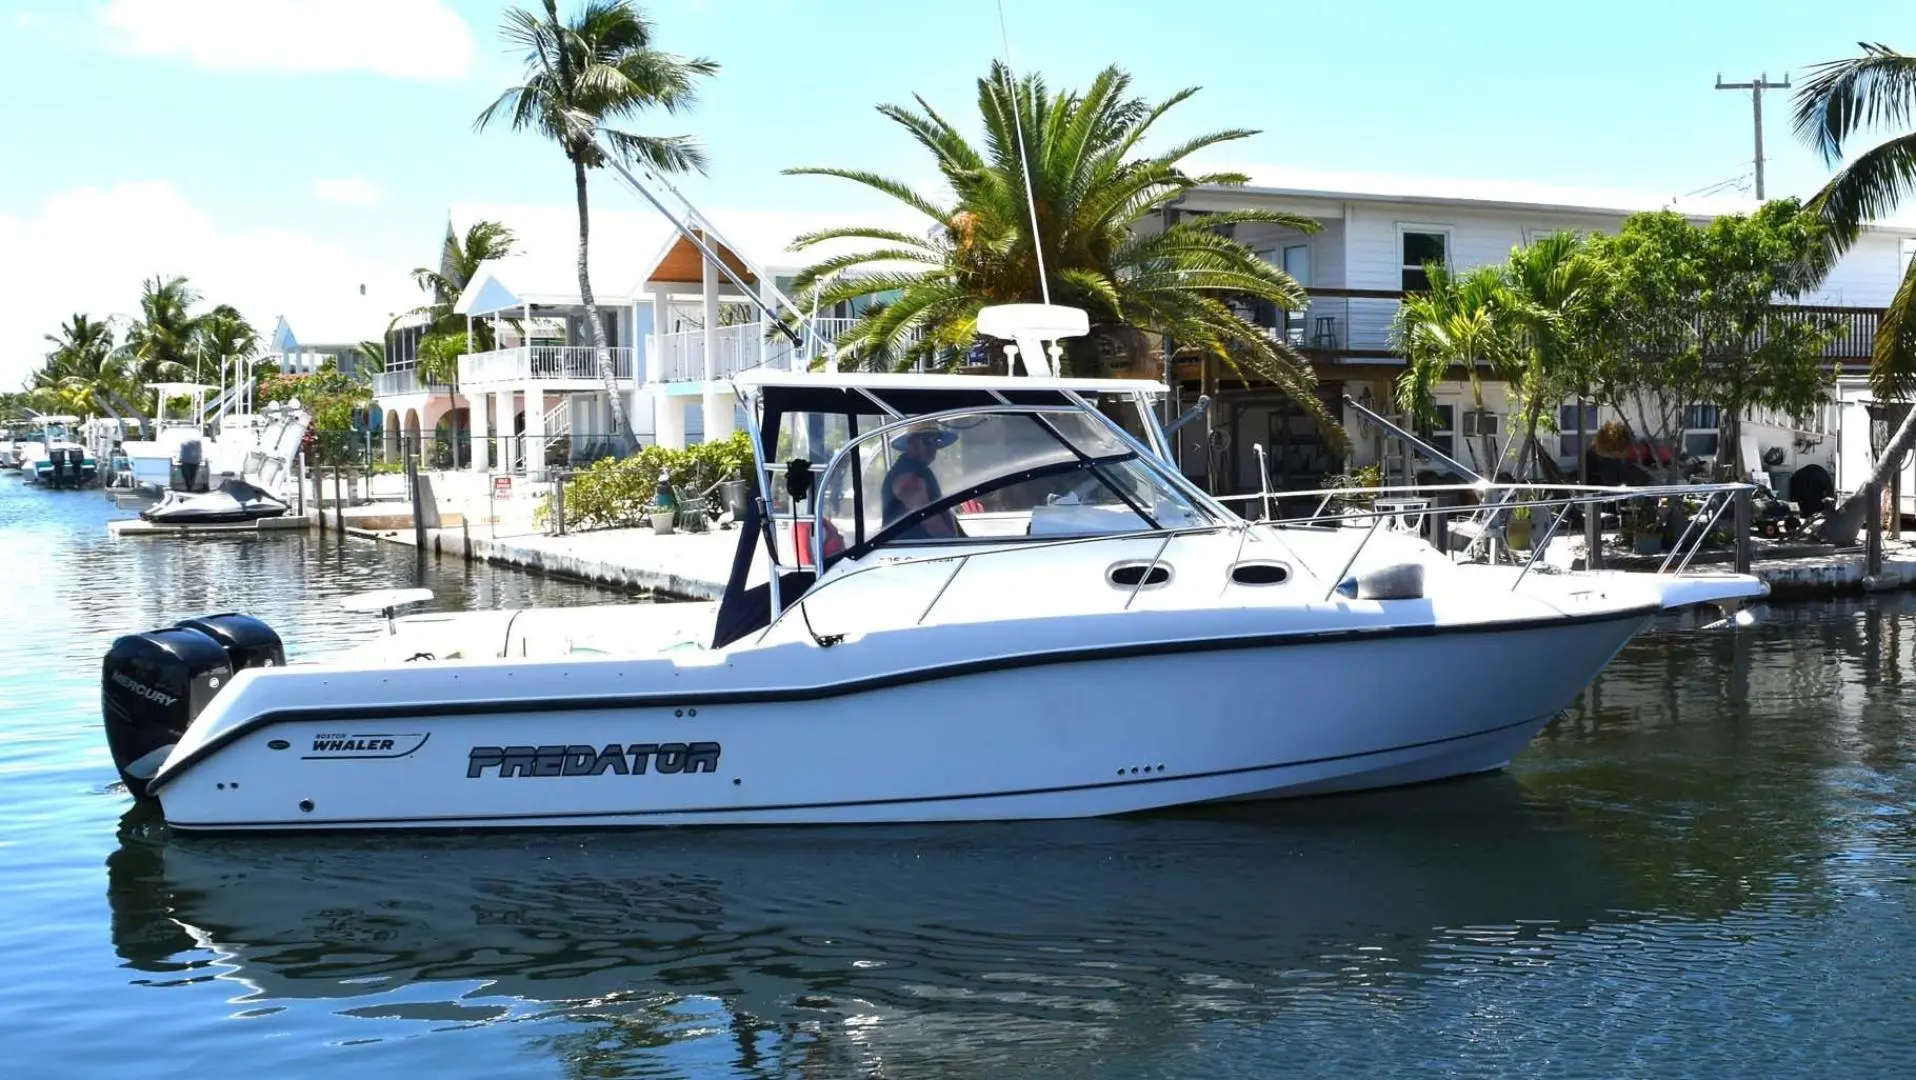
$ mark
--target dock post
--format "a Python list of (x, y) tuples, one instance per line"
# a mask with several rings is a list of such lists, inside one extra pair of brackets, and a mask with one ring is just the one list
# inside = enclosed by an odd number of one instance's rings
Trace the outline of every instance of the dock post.
[(336, 464), (333, 468), (333, 486), (335, 519), (336, 529), (343, 538), (345, 529), (343, 515), (345, 501), (342, 494), (341, 467)]
[(305, 462), (304, 453), (296, 455), (294, 468), (295, 480), (296, 512), (303, 520), (304, 517), (304, 497), (305, 491), (304, 484)]
[(426, 550), (426, 530), (419, 476), (419, 463), (408, 438), (406, 450), (406, 474), (411, 504), (414, 530), (415, 544), (419, 557), (423, 558)]
[[(316, 459), (307, 463), (314, 496), (314, 503), (319, 529), (322, 533), (326, 531), (325, 508), (323, 483), (321, 478), (320, 465)], [(301, 480), (302, 486), (307, 482), (308, 477), (302, 475)]]
[(1735, 561), (1735, 572), (1739, 574), (1750, 574), (1753, 557), (1752, 527), (1753, 523), (1752, 491), (1742, 490), (1734, 493), (1733, 498)]
[(1585, 549), (1586, 547), (1585, 570), (1593, 570), (1600, 569), (1602, 564), (1601, 530), (1602, 516), (1602, 504), (1595, 502), (1583, 503)]
[(1866, 523), (1865, 568), (1866, 576), (1874, 577), (1881, 574), (1883, 557), (1882, 537), (1882, 499), (1883, 489), (1881, 483), (1873, 483), (1866, 486)]

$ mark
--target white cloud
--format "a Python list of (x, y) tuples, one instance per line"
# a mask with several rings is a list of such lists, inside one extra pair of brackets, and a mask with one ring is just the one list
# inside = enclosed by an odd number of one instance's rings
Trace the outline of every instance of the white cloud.
[(377, 183), (360, 177), (349, 177), (321, 179), (314, 183), (313, 190), (315, 197), (324, 202), (350, 206), (375, 206), (383, 197), (383, 189)]
[(7, 317), (0, 320), (0, 389), (13, 390), (37, 366), (47, 347), (41, 338), (78, 311), (101, 318), (136, 311), (142, 280), (155, 274), (185, 275), (209, 303), (232, 303), (266, 337), (283, 314), (303, 342), (324, 343), (377, 338), (391, 315), (419, 303), (403, 266), (369, 258), (332, 239), (281, 228), (224, 229), (168, 182), (127, 182), (107, 188), (83, 188), (47, 199), (32, 216), (0, 216), (0, 297), (5, 297)]
[(316, 72), (368, 71), (393, 77), (429, 80), (456, 79), (466, 75), (474, 55), (473, 35), (464, 20), (439, 0), (109, 0), (99, 11), (99, 22), (111, 32), (110, 47), (134, 55), (182, 57), (198, 66), (231, 71)]

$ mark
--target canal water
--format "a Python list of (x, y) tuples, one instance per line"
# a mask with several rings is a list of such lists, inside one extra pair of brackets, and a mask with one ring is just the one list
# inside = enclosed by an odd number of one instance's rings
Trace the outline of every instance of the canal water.
[(661, 1077), (883, 1076), (1266, 1077), (1279, 1075), (1632, 1076), (1916, 1075), (1916, 724), (1911, 717), (1916, 606), (1905, 599), (1779, 607), (1748, 632), (1701, 632), (1674, 620), (1642, 638), (1506, 774), (1397, 792), (1115, 820), (936, 827), (232, 840), (176, 840), (118, 789), (98, 729), (98, 660), (114, 635), (206, 611), (242, 608), (267, 618), (300, 656), (346, 646), (372, 628), (336, 600), (359, 589), (426, 584), (446, 607), (609, 602), (614, 594), (457, 562), (417, 566), (409, 549), (296, 534), (195, 542), (109, 539), (99, 495), (41, 492), (0, 477), (0, 961), (0, 998), (14, 1075)]

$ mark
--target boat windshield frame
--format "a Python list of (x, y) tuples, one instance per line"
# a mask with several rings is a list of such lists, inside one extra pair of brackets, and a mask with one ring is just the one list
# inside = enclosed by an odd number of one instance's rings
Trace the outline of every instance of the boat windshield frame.
[[(1190, 483), (1108, 416), (1074, 393), (1058, 404), (991, 403), (903, 416), (853, 437), (829, 459), (814, 489), (810, 540), (812, 565), (823, 571), (840, 560), (856, 560), (879, 549), (896, 544), (905, 533), (929, 518), (951, 511), (967, 500), (1034, 479), (1083, 473), (1117, 497), (1142, 525), (1109, 534), (1136, 538), (1192, 529), (1190, 521), (1166, 526), (1135, 501), (1108, 472), (1108, 466), (1137, 464), (1163, 489), (1179, 497), (1203, 521), (1199, 528), (1225, 526), (1241, 519)], [(861, 535), (842, 551), (828, 555), (824, 549), (830, 529), (827, 504), (817, 495), (827, 490), (847, 463), (863, 460), (854, 453), (871, 442), (887, 440), (902, 433), (958, 419), (994, 416), (1029, 416), (1072, 457), (1031, 470), (995, 474), (885, 523), (871, 536), (862, 536), (864, 521), (857, 522)], [(1062, 416), (1090, 419), (1101, 435), (1116, 441), (1122, 452), (1093, 456), (1043, 417)], [(912, 546), (1017, 545), (1055, 542), (1066, 537), (1052, 535), (911, 538)], [(1098, 539), (1097, 533), (1070, 539)]]

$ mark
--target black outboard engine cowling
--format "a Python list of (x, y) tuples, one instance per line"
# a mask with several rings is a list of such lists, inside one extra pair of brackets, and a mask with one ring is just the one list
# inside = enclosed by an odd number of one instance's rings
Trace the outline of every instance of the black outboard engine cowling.
[(222, 614), (187, 620), (171, 628), (124, 636), (116, 640), (103, 661), (102, 710), (108, 745), (124, 783), (137, 798), (146, 796), (147, 784), (195, 718), (231, 680), (235, 672), (248, 667), (276, 667), (285, 663), (281, 638), (264, 623), (244, 615)]
[(216, 641), (227, 653), (230, 667), (234, 672), (253, 667), (279, 667), (285, 664), (284, 646), (279, 635), (261, 620), (239, 613), (225, 613), (184, 620), (175, 625), (177, 629), (197, 630)]

